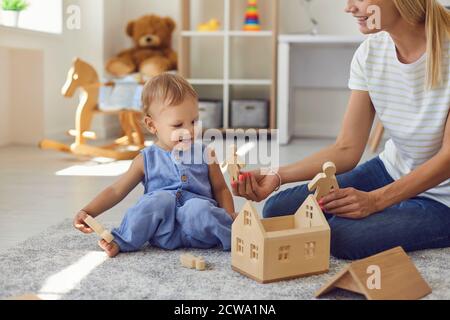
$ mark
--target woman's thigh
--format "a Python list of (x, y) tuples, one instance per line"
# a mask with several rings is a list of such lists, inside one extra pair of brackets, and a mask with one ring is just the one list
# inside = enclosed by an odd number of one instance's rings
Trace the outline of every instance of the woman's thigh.
[[(392, 178), (388, 174), (381, 160), (377, 157), (365, 163), (346, 173), (336, 176), (340, 188), (345, 188), (352, 187), (359, 190), (368, 192), (382, 187), (393, 182)], [(266, 203), (264, 208), (263, 215), (265, 218), (279, 216), (294, 214), (305, 200), (311, 192), (308, 190), (307, 183), (278, 193), (269, 199)]]
[(353, 220), (341, 218), (335, 216), (328, 220), (331, 230), (331, 254), (338, 258), (353, 260), (364, 258), (401, 245), (405, 251), (412, 251), (446, 247), (450, 247), (450, 208), (433, 200), (424, 198), (413, 198), (361, 220)]

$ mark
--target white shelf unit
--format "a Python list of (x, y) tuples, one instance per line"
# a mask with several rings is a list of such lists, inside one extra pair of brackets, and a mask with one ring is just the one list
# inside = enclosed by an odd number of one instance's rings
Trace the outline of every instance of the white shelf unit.
[[(190, 81), (191, 84), (205, 86), (222, 86), (223, 114), (223, 129), (232, 129), (230, 125), (230, 118), (231, 86), (250, 87), (261, 87), (269, 91), (270, 100), (269, 107), (269, 129), (276, 129), (276, 107), (277, 63), (278, 20), (279, 0), (267, 0), (270, 4), (270, 10), (272, 25), (271, 30), (251, 31), (235, 30), (232, 26), (232, 5), (238, 2), (247, 4), (247, 0), (215, 0), (218, 1), (223, 1), (223, 30), (208, 32), (191, 30), (191, 0), (180, 0), (181, 8), (181, 27), (179, 51), (179, 72)], [(267, 64), (271, 75), (269, 78), (257, 79), (233, 78), (231, 75), (231, 38), (253, 38), (266, 39), (270, 42), (271, 52), (270, 63)], [(209, 39), (218, 38), (223, 39), (223, 74), (222, 78), (195, 78), (191, 77), (191, 42), (193, 38), (200, 38)], [(244, 12), (237, 13), (241, 15), (244, 23)]]

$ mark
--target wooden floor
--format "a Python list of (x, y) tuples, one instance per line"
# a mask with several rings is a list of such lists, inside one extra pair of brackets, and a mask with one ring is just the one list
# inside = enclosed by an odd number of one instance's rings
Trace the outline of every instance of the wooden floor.
[[(77, 159), (72, 156), (55, 152), (43, 151), (33, 147), (11, 147), (0, 148), (0, 251), (5, 250), (28, 238), (65, 219), (70, 218), (99, 192), (115, 180), (128, 167), (130, 162), (101, 163), (85, 159)], [(295, 140), (292, 144), (280, 149), (281, 164), (293, 162), (331, 143), (331, 140)], [(125, 200), (101, 217), (99, 221), (119, 221), (128, 207), (134, 204), (144, 189), (139, 185)], [(236, 199), (236, 208), (243, 205), (243, 199)], [(371, 157), (367, 154), (365, 158)]]

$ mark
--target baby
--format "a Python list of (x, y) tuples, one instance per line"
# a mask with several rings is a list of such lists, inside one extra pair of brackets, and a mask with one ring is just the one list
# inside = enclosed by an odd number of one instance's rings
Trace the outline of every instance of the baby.
[(225, 250), (230, 250), (231, 242), (231, 225), (236, 216), (232, 195), (227, 186), (213, 151), (195, 141), (195, 133), (199, 115), (197, 94), (189, 83), (178, 75), (164, 74), (151, 79), (144, 87), (142, 97), (145, 126), (158, 138), (152, 146), (144, 149), (134, 160), (129, 170), (116, 182), (107, 188), (74, 217), (74, 227), (84, 233), (94, 232), (83, 221), (88, 216), (97, 217), (123, 200), (139, 183), (143, 183), (145, 192), (136, 205), (128, 210), (119, 228), (112, 231), (115, 240), (109, 244), (102, 239), (98, 244), (112, 258), (120, 252), (139, 251), (147, 242), (154, 246), (164, 249), (173, 250), (179, 248), (209, 248), (220, 246)]

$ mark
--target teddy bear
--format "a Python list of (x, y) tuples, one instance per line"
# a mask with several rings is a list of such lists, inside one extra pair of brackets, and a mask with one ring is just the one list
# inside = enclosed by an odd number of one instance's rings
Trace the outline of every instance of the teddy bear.
[(106, 65), (106, 70), (114, 76), (121, 77), (138, 72), (147, 77), (152, 77), (168, 71), (177, 69), (177, 56), (176, 52), (172, 50), (172, 35), (176, 25), (174, 21), (169, 17), (160, 17), (156, 15), (147, 15), (135, 20), (129, 22), (126, 28), (126, 34), (134, 40), (134, 48), (123, 51), (108, 61)]

